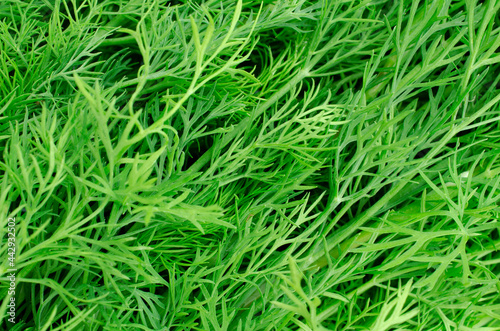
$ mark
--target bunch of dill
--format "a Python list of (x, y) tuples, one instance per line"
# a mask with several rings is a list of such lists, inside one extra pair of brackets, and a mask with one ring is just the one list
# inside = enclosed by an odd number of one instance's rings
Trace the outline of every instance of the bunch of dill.
[[(20, 330), (500, 330), (499, 230), (500, 170), (500, 1), (277, 0), (217, 0), (195, 1), (138, 0), (3, 0), (0, 4), (0, 281), (2, 329)], [(10, 291), (10, 270), (15, 270), (15, 291)], [(9, 302), (15, 302), (15, 320), (10, 313)]]

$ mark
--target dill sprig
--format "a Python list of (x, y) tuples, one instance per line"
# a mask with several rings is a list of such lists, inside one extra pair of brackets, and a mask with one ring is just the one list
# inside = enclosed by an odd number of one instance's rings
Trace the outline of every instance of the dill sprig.
[[(0, 5), (0, 224), (1, 248), (0, 281), (2, 329), (30, 330), (500, 330), (498, 262), (500, 197), (499, 130), (500, 32), (499, 1), (308, 1), (304, 0), (228, 1), (4, 0)], [(16, 325), (8, 321), (9, 283), (7, 219), (16, 218)]]

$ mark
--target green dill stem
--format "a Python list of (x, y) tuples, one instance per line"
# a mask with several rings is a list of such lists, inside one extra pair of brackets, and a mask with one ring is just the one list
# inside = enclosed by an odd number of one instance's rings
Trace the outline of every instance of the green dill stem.
[[(367, 242), (372, 237), (372, 232), (362, 230), (359, 234), (358, 234), (344, 241), (336, 248), (331, 249), (329, 253), (332, 259), (338, 259), (345, 251), (359, 247), (362, 244)], [(411, 204), (404, 207), (399, 211), (390, 213), (387, 218), (389, 221), (396, 222), (401, 222), (407, 220), (410, 216), (420, 212), (421, 205), (420, 201), (416, 201)], [(437, 207), (439, 202), (445, 202), (435, 191), (426, 196), (426, 209), (431, 209)], [(328, 259), (325, 254), (317, 260), (310, 266), (309, 270), (315, 270), (319, 268), (322, 268), (328, 265)], [(458, 195), (458, 188), (449, 188), (450, 200)], [(373, 227), (377, 227), (376, 223)]]
[[(366, 91), (366, 100), (368, 101), (372, 101), (378, 94), (389, 82), (387, 79), (382, 82), (379, 83), (375, 86)], [(397, 60), (397, 56), (398, 55), (394, 54), (388, 58), (383, 66), (383, 68), (388, 68), (392, 67), (396, 64)], [(386, 77), (390, 74), (388, 73), (382, 73), (382, 72), (377, 75), (377, 79), (382, 79), (382, 77)], [(393, 53), (395, 53), (394, 50)]]
[(123, 37), (106, 39), (99, 45), (102, 47), (106, 47), (110, 46), (123, 45), (136, 44), (136, 41), (134, 37), (132, 36), (127, 36)]

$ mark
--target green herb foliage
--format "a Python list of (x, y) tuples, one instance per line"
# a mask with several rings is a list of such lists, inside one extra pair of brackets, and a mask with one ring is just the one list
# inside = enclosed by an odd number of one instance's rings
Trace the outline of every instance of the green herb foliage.
[[(23, 330), (310, 330), (500, 330), (500, 243), (498, 219), (500, 214), (500, 1), (491, 0), (381, 1), (234, 0), (181, 1), (149, 0), (2, 0), (0, 8), (0, 205), (2, 329)], [(16, 218), (16, 325), (8, 324), (7, 218)]]

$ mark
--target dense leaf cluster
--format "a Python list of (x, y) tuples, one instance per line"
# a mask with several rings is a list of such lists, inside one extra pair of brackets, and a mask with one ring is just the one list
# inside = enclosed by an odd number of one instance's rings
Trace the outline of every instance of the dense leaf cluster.
[[(499, 228), (500, 172), (500, 1), (396, 1), (218, 0), (196, 1), (136, 0), (3, 0), (0, 6), (0, 235), (1, 327), (20, 330), (500, 330)], [(17, 325), (8, 323), (7, 218), (16, 218)]]

